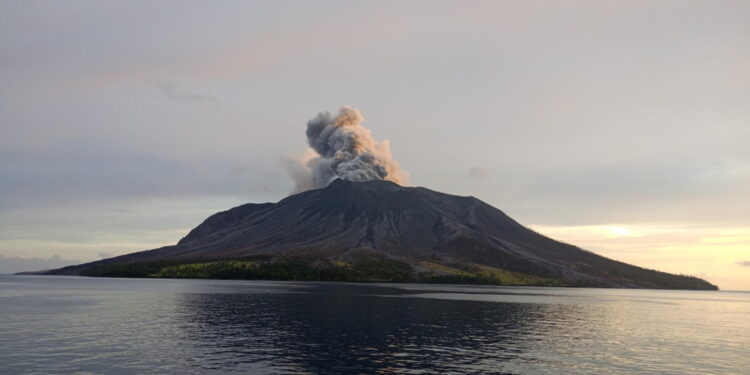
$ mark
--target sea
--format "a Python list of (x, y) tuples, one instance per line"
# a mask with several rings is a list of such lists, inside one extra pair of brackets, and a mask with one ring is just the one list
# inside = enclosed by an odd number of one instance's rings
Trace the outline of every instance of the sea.
[(217, 280), (132, 279), (0, 275), (0, 374), (491, 374), (750, 374), (750, 292), (694, 291), (399, 284)]

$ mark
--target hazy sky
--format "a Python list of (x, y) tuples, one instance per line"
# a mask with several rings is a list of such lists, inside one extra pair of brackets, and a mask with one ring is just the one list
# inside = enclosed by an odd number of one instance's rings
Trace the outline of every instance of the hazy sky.
[(305, 122), (319, 112), (349, 105), (361, 110), (376, 139), (389, 139), (395, 159), (411, 174), (411, 184), (451, 193), (478, 197), (541, 232), (613, 258), (646, 267), (701, 276), (725, 289), (750, 289), (750, 1), (449, 1), (236, 1), (0, 1), (0, 273), (35, 264), (86, 261), (174, 243), (209, 214), (247, 202), (278, 201), (293, 188), (278, 164), (281, 157), (305, 152)]

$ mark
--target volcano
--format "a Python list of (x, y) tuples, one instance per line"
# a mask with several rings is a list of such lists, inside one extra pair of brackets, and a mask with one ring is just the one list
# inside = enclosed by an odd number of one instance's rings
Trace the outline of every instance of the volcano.
[(384, 180), (357, 182), (338, 179), (326, 187), (292, 195), (276, 203), (246, 204), (212, 215), (182, 238), (178, 244), (45, 272), (66, 275), (259, 278), (303, 280), (394, 281), (480, 283), (507, 285), (558, 285), (573, 286), (686, 289), (718, 289), (713, 285), (696, 277), (672, 274), (642, 268), (606, 258), (580, 248), (548, 238), (520, 224), (499, 210), (475, 198), (445, 194), (420, 187), (406, 187)]

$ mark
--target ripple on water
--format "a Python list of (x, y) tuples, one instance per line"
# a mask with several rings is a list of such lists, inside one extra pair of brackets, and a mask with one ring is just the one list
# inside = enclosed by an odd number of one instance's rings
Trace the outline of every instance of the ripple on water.
[(217, 373), (401, 373), (406, 374), (457, 373), (541, 374), (556, 373), (595, 374), (609, 373), (740, 374), (750, 367), (746, 349), (750, 346), (750, 294), (667, 291), (554, 288), (513, 288), (458, 286), (183, 280), (145, 280), (29, 277), (0, 277), (0, 363), (3, 374), (28, 373), (32, 374), (89, 372), (106, 374)]

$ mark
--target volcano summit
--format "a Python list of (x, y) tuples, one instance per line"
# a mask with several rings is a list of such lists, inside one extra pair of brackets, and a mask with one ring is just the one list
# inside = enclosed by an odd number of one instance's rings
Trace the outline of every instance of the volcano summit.
[(506, 285), (542, 285), (690, 289), (717, 289), (714, 285), (696, 277), (670, 274), (625, 264), (546, 237), (525, 227), (495, 208), (473, 197), (454, 196), (419, 187), (404, 187), (390, 181), (381, 180), (357, 182), (337, 179), (326, 187), (295, 194), (276, 203), (246, 204), (211, 216), (174, 245), (50, 271), (49, 274), (107, 276), (198, 277), (309, 280), (446, 282)]

